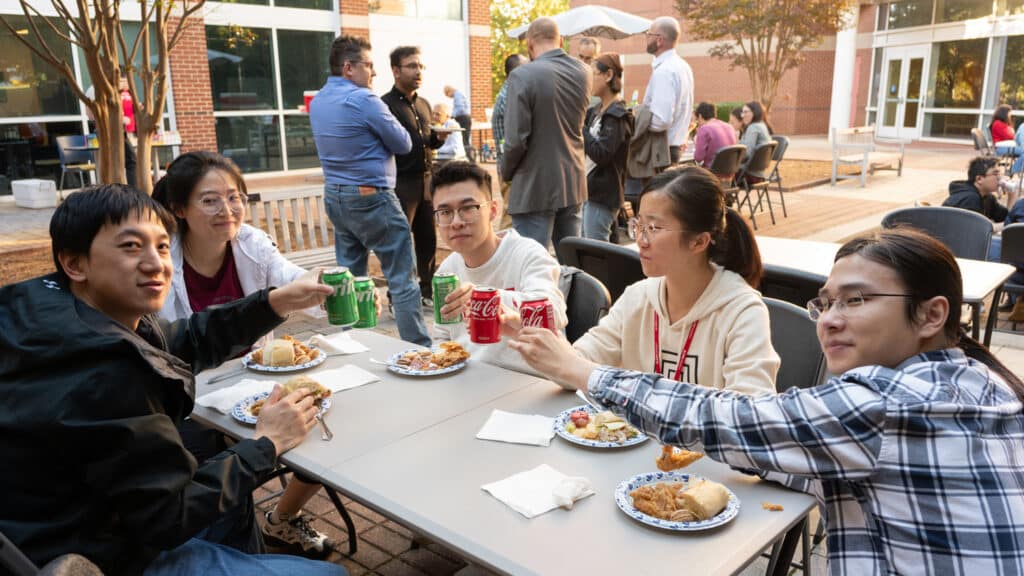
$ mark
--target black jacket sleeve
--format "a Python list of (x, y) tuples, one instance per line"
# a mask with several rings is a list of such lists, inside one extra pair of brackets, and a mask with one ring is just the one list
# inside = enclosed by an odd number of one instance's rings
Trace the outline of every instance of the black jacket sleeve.
[(588, 125), (584, 130), (584, 145), (587, 156), (596, 164), (600, 166), (614, 162), (621, 146), (625, 145), (622, 126), (622, 118), (606, 114), (601, 117), (601, 126), (598, 137), (592, 136)]
[(274, 312), (269, 303), (269, 289), (264, 289), (238, 300), (226, 304), (212, 306), (187, 318), (171, 323), (160, 321), (168, 352), (191, 364), (194, 373), (217, 366), (226, 360), (236, 356), (285, 320)]
[(982, 202), (984, 211), (982, 212), (991, 220), (997, 223), (1001, 223), (1005, 221), (1009, 212), (1008, 209), (997, 200), (994, 195), (991, 194), (983, 198)]

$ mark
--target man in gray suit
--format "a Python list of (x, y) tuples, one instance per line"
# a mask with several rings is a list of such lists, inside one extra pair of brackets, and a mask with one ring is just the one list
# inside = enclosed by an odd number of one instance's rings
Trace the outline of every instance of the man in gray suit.
[(514, 229), (522, 236), (533, 238), (546, 247), (553, 242), (555, 250), (562, 238), (580, 234), (580, 207), (587, 198), (584, 148), (582, 131), (589, 98), (591, 73), (585, 65), (562, 50), (557, 24), (551, 18), (540, 18), (531, 23), (527, 32), (527, 46), (532, 62), (514, 69), (507, 79), (507, 105), (505, 119), (505, 144), (503, 161), (500, 167), (502, 179), (512, 182), (508, 203)]

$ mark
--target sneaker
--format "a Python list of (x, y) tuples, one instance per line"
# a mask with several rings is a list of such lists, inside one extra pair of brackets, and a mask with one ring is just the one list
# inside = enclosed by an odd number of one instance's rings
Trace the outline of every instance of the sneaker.
[(422, 307), (426, 310), (433, 311), (433, 306), (434, 306), (432, 298), (423, 296), (421, 298), (421, 303)]
[(268, 511), (265, 515), (266, 522), (262, 528), (263, 535), (267, 543), (273, 546), (284, 548), (307, 557), (318, 559), (326, 557), (335, 547), (334, 543), (329, 540), (327, 536), (315, 530), (304, 516), (300, 515), (275, 524), (270, 521), (272, 512)]

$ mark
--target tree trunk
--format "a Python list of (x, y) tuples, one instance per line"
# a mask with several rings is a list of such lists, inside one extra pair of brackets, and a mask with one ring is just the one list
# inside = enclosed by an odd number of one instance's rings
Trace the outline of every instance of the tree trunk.
[(136, 152), (137, 158), (136, 170), (137, 174), (137, 189), (151, 195), (154, 183), (152, 177), (152, 136), (155, 132), (153, 124), (147, 114), (136, 113), (136, 132), (138, 139)]

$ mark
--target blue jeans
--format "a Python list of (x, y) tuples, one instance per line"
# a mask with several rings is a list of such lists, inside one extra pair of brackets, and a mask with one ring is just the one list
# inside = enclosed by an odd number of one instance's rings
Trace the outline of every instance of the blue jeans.
[(341, 566), (325, 562), (311, 560), (295, 556), (274, 554), (246, 554), (229, 547), (193, 538), (181, 546), (161, 553), (144, 571), (145, 576), (168, 576), (184, 574), (203, 574), (207, 576), (233, 576), (239, 574), (255, 576), (347, 576), (347, 571)]
[(559, 209), (524, 213), (511, 215), (513, 228), (522, 236), (535, 240), (547, 249), (553, 244), (556, 255), (559, 242), (563, 238), (571, 236), (579, 236), (581, 225), (581, 205), (577, 204)]
[(609, 240), (616, 213), (605, 205), (589, 201), (584, 203), (583, 208), (582, 225), (583, 237), (590, 239), (605, 241)]
[(381, 188), (371, 195), (361, 195), (358, 187), (333, 184), (326, 184), (324, 201), (327, 214), (334, 227), (336, 260), (339, 265), (348, 267), (356, 277), (366, 275), (369, 250), (373, 251), (380, 260), (387, 282), (400, 336), (405, 341), (426, 346), (432, 345), (422, 315), (420, 292), (414, 272), (413, 248), (409, 223), (394, 191)]

